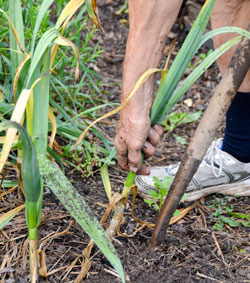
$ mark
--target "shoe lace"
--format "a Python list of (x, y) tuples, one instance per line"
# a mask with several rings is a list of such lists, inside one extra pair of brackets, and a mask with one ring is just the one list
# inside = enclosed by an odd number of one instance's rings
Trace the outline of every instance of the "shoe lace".
[[(210, 167), (215, 177), (219, 177), (221, 175), (223, 168), (223, 153), (221, 149), (220, 148), (222, 141), (222, 139), (218, 139), (217, 141), (213, 141), (206, 154), (205, 158), (203, 159), (203, 163), (208, 167)], [(218, 160), (216, 157), (216, 164), (218, 164), (218, 168), (215, 164), (215, 156), (218, 156)], [(208, 164), (206, 161), (207, 159), (209, 162)]]

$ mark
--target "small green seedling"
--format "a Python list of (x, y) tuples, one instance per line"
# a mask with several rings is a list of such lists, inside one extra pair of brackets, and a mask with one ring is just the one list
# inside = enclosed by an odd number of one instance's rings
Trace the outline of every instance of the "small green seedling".
[[(162, 123), (163, 126), (165, 126), (166, 130), (171, 133), (175, 128), (181, 125), (188, 124), (196, 121), (201, 117), (202, 111), (196, 111), (198, 112), (191, 113), (181, 112), (179, 113), (173, 112), (169, 115), (167, 117)], [(179, 144), (183, 145), (187, 144), (187, 140), (179, 135), (173, 134), (174, 137)]]
[(214, 223), (213, 227), (218, 230), (221, 231), (225, 225), (228, 225), (233, 228), (241, 226), (248, 228), (250, 227), (250, 214), (245, 214), (233, 212), (233, 206), (229, 206), (227, 202), (226, 203), (226, 199), (217, 198), (215, 199), (207, 202), (208, 206), (216, 210), (210, 215), (210, 218)]
[(173, 134), (174, 137), (178, 143), (182, 145), (186, 145), (187, 143), (187, 139), (175, 134)]
[(173, 112), (169, 115), (167, 117), (162, 123), (163, 127), (164, 125), (166, 129), (168, 132), (171, 132), (178, 126), (191, 123), (196, 121), (201, 117), (202, 111), (196, 111), (198, 112), (191, 113), (181, 112), (179, 113)]
[[(144, 200), (150, 207), (152, 206), (155, 210), (160, 211), (162, 205), (164, 200), (168, 193), (169, 189), (170, 186), (173, 180), (173, 177), (171, 176), (165, 176), (162, 181), (157, 177), (154, 176), (153, 178), (155, 182), (154, 185), (156, 189), (154, 190), (149, 190), (148, 192), (149, 196), (153, 199), (149, 200), (150, 199), (144, 199)], [(174, 214), (174, 216), (178, 216), (180, 213), (179, 209), (178, 211), (177, 209)], [(182, 199), (182, 201), (186, 198), (186, 194), (185, 194)]]
[(237, 246), (233, 245), (232, 247), (236, 252), (241, 254), (246, 252), (246, 249), (242, 248), (243, 249), (239, 249)]
[(188, 65), (188, 69), (191, 71), (195, 70), (196, 67), (202, 62), (211, 54), (213, 53), (213, 50), (211, 49), (206, 53), (201, 53), (199, 54), (199, 58), (195, 60), (195, 62), (194, 63), (190, 62)]
[(201, 60), (205, 60), (211, 53), (212, 55), (213, 50), (211, 49), (206, 53), (200, 53), (199, 56), (201, 59)]

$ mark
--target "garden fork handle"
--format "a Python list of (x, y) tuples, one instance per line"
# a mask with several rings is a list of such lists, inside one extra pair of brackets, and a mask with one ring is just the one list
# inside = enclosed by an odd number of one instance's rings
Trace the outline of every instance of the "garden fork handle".
[[(188, 148), (181, 163), (175, 178), (170, 188), (169, 192), (161, 209), (155, 227), (153, 235), (153, 245), (164, 241), (167, 228), (170, 220), (191, 180), (198, 168), (202, 160), (206, 153), (208, 148), (214, 137), (216, 131), (223, 121), (224, 117), (232, 102), (236, 93), (249, 69), (250, 65), (250, 39), (243, 37), (240, 42), (222, 79), (216, 90), (200, 123), (197, 128), (195, 135)], [(250, 31), (250, 24), (246, 30)]]

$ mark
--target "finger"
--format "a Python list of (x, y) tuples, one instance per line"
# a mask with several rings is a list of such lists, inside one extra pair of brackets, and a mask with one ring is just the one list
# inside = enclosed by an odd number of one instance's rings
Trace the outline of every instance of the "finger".
[(126, 144), (125, 141), (122, 136), (117, 135), (115, 139), (115, 146), (117, 154), (118, 163), (122, 169), (129, 171), (128, 160), (128, 149)]
[(150, 143), (154, 146), (156, 146), (160, 140), (160, 136), (157, 131), (153, 128), (150, 128), (148, 139)]
[(130, 171), (135, 172), (140, 168), (141, 164), (141, 150), (142, 146), (141, 143), (139, 143), (135, 141), (133, 145), (131, 145), (128, 151), (128, 163), (130, 170)]
[(155, 147), (149, 142), (147, 141), (146, 140), (142, 149), (142, 151), (145, 155), (145, 159), (150, 157), (151, 156), (155, 153)]
[(158, 124), (155, 124), (152, 128), (161, 136), (163, 133), (163, 127)]
[(149, 175), (150, 173), (150, 168), (144, 164), (143, 164), (139, 170), (137, 171), (137, 175)]

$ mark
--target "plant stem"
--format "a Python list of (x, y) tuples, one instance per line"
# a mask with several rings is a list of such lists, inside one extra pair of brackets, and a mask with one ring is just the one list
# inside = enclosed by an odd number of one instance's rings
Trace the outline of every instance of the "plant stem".
[(135, 173), (131, 171), (130, 171), (128, 175), (125, 183), (125, 187), (130, 187), (134, 184), (134, 180), (136, 175), (136, 173)]
[(31, 283), (36, 283), (38, 278), (38, 264), (37, 247), (37, 240), (35, 239), (31, 240), (30, 238), (29, 240), (29, 251), (30, 271)]
[(26, 219), (28, 228), (29, 246), (30, 272), (31, 282), (33, 283), (37, 282), (38, 272), (38, 266), (37, 245), (37, 212), (36, 214), (37, 208), (37, 202), (33, 202), (29, 201), (26, 200)]
[(26, 201), (26, 215), (28, 228), (29, 240), (37, 240), (37, 223), (36, 210), (37, 202), (34, 202)]

